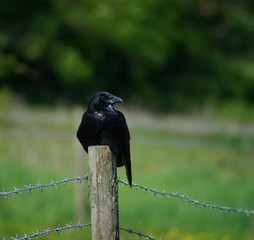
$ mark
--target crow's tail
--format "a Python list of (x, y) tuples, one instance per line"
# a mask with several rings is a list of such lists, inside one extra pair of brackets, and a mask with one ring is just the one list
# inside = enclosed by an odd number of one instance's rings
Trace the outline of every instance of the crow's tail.
[(126, 163), (125, 162), (126, 173), (130, 187), (132, 187), (132, 178), (131, 165), (130, 161)]

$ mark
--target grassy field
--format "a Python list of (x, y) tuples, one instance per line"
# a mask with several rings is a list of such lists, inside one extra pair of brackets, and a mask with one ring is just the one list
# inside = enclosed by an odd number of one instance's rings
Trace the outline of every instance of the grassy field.
[[(132, 139), (131, 145), (133, 176), (134, 182), (143, 186), (151, 187), (168, 192), (179, 192), (199, 201), (224, 206), (254, 210), (254, 123), (236, 119), (226, 120), (211, 116), (198, 116), (194, 115), (184, 116), (173, 115), (161, 116), (124, 109), (128, 121)], [(35, 185), (39, 182), (45, 184), (53, 180), (62, 180), (68, 176), (73, 177), (87, 173), (87, 157), (75, 138), (75, 133), (82, 114), (81, 109), (59, 108), (53, 109), (22, 107), (14, 107), (7, 110), (0, 110), (0, 191), (10, 191), (14, 186), (19, 188), (30, 184)], [(119, 185), (120, 226), (126, 228), (130, 227), (160, 239), (181, 239), (185, 240), (218, 239), (223, 240), (244, 239), (249, 240), (254, 239), (254, 216), (237, 215), (236, 213), (215, 211), (215, 210), (192, 205), (183, 200), (164, 197)], [(73, 182), (64, 185), (45, 189), (41, 192), (37, 190), (19, 195), (9, 196), (8, 199), (0, 198), (0, 238), (18, 235), (30, 234), (39, 230), (61, 226), (71, 222), (76, 223), (81, 216), (76, 201), (78, 193), (84, 188), (85, 199), (86, 217), (82, 219), (82, 223), (90, 223), (89, 214), (88, 189), (87, 183), (77, 184)], [(49, 239), (90, 239), (90, 227), (86, 229), (66, 231), (51, 235)], [(140, 239), (121, 231), (121, 239)], [(119, 177), (126, 180), (125, 171), (122, 167), (118, 172)], [(46, 235), (39, 239), (47, 239)], [(82, 165), (80, 158), (84, 160)]]

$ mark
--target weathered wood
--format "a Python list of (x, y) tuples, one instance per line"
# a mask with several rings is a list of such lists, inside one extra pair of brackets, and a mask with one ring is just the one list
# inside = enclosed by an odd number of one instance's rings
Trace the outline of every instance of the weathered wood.
[(89, 165), (90, 169), (89, 174), (89, 194), (91, 210), (92, 240), (119, 240), (119, 227), (118, 204), (118, 193), (117, 172), (116, 159), (114, 155), (110, 151), (109, 146), (92, 146), (88, 148), (89, 158)]

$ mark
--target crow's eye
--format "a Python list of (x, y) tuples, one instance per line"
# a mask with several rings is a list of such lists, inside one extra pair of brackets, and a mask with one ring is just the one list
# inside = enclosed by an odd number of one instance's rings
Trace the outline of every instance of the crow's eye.
[(101, 98), (103, 100), (105, 100), (105, 96), (102, 95)]

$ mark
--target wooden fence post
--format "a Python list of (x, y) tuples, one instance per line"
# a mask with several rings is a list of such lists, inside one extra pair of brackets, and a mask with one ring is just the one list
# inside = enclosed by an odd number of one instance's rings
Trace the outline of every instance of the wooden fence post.
[(110, 151), (109, 146), (92, 146), (88, 148), (89, 158), (89, 165), (90, 169), (89, 174), (89, 195), (91, 210), (91, 218), (92, 236), (92, 240), (119, 240), (119, 225), (118, 202), (118, 194), (117, 171), (116, 158)]

